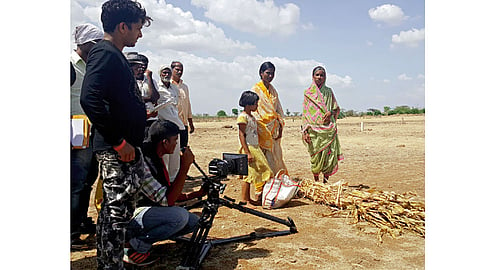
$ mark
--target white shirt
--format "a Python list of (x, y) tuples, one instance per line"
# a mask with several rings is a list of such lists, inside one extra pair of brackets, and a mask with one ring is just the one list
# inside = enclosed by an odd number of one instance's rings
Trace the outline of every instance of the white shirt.
[(86, 64), (82, 58), (78, 55), (76, 51), (72, 51), (70, 60), (75, 70), (76, 74), (76, 79), (74, 83), (71, 87), (71, 115), (86, 115), (80, 105), (80, 98), (82, 85), (84, 77), (86, 70)]
[(247, 145), (256, 146), (258, 146), (258, 136), (257, 125), (257, 121), (255, 117), (248, 115), (245, 111), (241, 112), (237, 119), (237, 124), (240, 123), (246, 123), (246, 131), (245, 129), (246, 137), (246, 141)]
[(178, 126), (180, 130), (185, 130), (185, 126), (181, 120), (179, 116), (177, 107), (179, 94), (179, 90), (175, 85), (171, 84), (168, 88), (161, 82), (157, 86), (158, 92), (160, 96), (157, 102), (158, 112), (158, 118), (170, 121), (174, 123)]
[[(136, 80), (138, 86), (141, 93), (142, 97), (146, 97), (148, 93), (148, 80), (146, 76), (145, 75), (143, 80)], [(147, 110), (152, 110), (154, 107), (153, 103), (151, 102), (146, 102), (145, 105)], [(155, 87), (156, 86), (158, 85), (156, 81), (152, 77), (152, 83)], [(154, 90), (155, 92), (155, 89)]]

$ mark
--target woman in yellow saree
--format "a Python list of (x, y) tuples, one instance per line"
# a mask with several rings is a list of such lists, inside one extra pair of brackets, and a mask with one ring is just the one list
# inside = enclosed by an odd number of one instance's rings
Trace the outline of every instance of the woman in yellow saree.
[(275, 66), (270, 62), (264, 62), (260, 67), (259, 73), (261, 81), (254, 85), (251, 90), (259, 96), (258, 109), (253, 114), (257, 120), (259, 145), (264, 153), (268, 163), (274, 174), (276, 174), (281, 170), (288, 175), (288, 172), (283, 160), (283, 155), (281, 145), (281, 141), (283, 130), (285, 123), (283, 119), (284, 115), (282, 107), (276, 90), (271, 83), (275, 74)]
[(337, 119), (340, 109), (331, 88), (325, 86), (326, 76), (326, 72), (323, 67), (318, 66), (313, 69), (312, 76), (312, 83), (309, 88), (305, 90), (304, 95), (302, 121), (302, 139), (307, 148), (310, 155), (311, 169), (315, 181), (319, 181), (319, 174), (323, 172), (323, 183), (326, 183), (329, 177), (337, 172), (338, 168), (338, 161), (343, 160), (343, 156), (337, 134)]

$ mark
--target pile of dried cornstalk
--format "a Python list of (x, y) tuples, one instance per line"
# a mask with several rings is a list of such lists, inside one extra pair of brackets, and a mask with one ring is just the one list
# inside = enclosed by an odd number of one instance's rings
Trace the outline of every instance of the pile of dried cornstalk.
[(310, 180), (302, 180), (299, 194), (317, 203), (329, 206), (332, 212), (323, 216), (341, 216), (353, 218), (354, 222), (366, 221), (374, 224), (379, 228), (378, 235), (379, 241), (382, 241), (382, 237), (385, 233), (389, 233), (393, 238), (403, 233), (403, 230), (411, 230), (425, 238), (425, 204), (423, 200), (415, 199), (416, 195), (412, 193), (396, 194), (393, 192), (388, 192), (377, 190), (373, 188), (362, 190), (363, 185), (355, 186), (358, 188), (350, 187), (347, 182), (340, 181), (334, 184), (324, 184)]

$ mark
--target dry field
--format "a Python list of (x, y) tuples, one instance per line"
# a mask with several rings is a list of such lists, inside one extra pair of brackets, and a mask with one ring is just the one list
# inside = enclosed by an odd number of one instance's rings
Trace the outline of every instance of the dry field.
[[(425, 269), (425, 238), (407, 231), (395, 239), (387, 235), (383, 237), (383, 243), (377, 240), (377, 229), (373, 224), (362, 222), (354, 225), (350, 219), (321, 216), (330, 211), (328, 207), (314, 203), (306, 198), (293, 200), (283, 208), (274, 210), (257, 209), (284, 219), (291, 216), (298, 229), (298, 233), (285, 236), (222, 245), (212, 248), (202, 265), (202, 269), (396, 269)], [(340, 119), (338, 124), (339, 138), (345, 158), (339, 165), (339, 172), (330, 178), (330, 184), (343, 179), (351, 185), (362, 184), (380, 190), (398, 193), (413, 192), (421, 199), (425, 199), (425, 116), (404, 115), (398, 116)], [(223, 152), (236, 152), (238, 148), (238, 132), (233, 117), (215, 121), (205, 121), (194, 119), (196, 128), (190, 139), (190, 144), (199, 165), (206, 171), (209, 161), (214, 158), (220, 158)], [(220, 207), (209, 235), (212, 238), (222, 238), (246, 234), (256, 231), (275, 230), (286, 230), (285, 226), (277, 223), (225, 207)], [(308, 154), (301, 140), (300, 127), (301, 122), (299, 118), (287, 118), (282, 143), (286, 165), (292, 177), (303, 179), (311, 179)], [(166, 241), (156, 245), (155, 251), (163, 255), (157, 263), (143, 269), (175, 269), (184, 254), (184, 246), (171, 241)], [(79, 252), (71, 252), (71, 261), (72, 269), (96, 269), (95, 257), (96, 249)], [(240, 181), (232, 175), (225, 182), (227, 186), (224, 194), (237, 200), (240, 196)], [(197, 190), (201, 183), (201, 179), (188, 182), (185, 191)], [(193, 176), (201, 176), (193, 165), (189, 174)], [(364, 131), (360, 131), (360, 122), (364, 122)], [(93, 207), (89, 213), (96, 215)], [(195, 209), (195, 213), (202, 209)]]

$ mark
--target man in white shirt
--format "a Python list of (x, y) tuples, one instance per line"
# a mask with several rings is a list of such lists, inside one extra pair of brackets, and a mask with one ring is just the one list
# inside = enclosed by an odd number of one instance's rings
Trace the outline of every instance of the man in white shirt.
[[(164, 65), (159, 69), (159, 74), (161, 81), (158, 85), (159, 98), (157, 101), (157, 105), (158, 119), (168, 120), (174, 123), (179, 127), (180, 131), (185, 130), (185, 127), (179, 116), (178, 110), (177, 108), (179, 95), (179, 91), (177, 87), (171, 83), (172, 70), (168, 65)], [(180, 168), (180, 144), (177, 144), (173, 153), (164, 155), (163, 158), (169, 174), (170, 181), (173, 182)]]
[[(98, 173), (97, 162), (93, 155), (91, 144), (91, 138), (93, 135), (88, 138), (83, 139), (84, 145), (73, 146), (71, 141), (71, 152), (70, 156), (71, 160), (70, 182), (71, 194), (71, 249), (77, 249), (86, 248), (86, 243), (79, 238), (81, 234), (95, 234), (95, 225), (92, 219), (87, 217), (90, 197), (91, 187), (95, 181)], [(92, 24), (87, 23), (76, 26), (74, 35), (75, 41), (77, 47), (71, 54), (70, 61), (75, 73), (75, 80), (71, 86), (71, 118), (82, 117), (86, 119), (85, 114), (80, 104), (80, 99), (81, 89), (86, 69), (86, 63), (88, 54), (95, 43), (103, 39), (104, 34), (100, 29)]]

